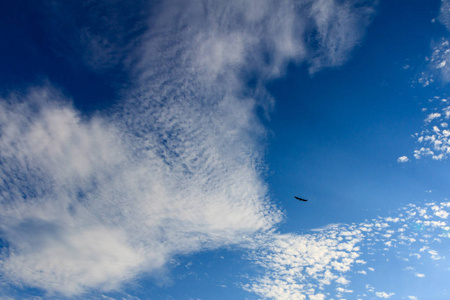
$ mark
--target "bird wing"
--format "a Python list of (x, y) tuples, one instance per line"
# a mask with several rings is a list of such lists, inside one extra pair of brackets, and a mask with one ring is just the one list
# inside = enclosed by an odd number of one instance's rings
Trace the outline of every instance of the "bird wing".
[(293, 197), (301, 201), (308, 201), (308, 200), (300, 198), (296, 196)]

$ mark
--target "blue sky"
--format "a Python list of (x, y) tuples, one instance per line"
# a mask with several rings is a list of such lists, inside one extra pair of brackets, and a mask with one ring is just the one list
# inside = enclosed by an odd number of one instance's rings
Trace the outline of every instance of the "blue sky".
[[(38, 1), (0, 1), (0, 299), (448, 299), (450, 215), (448, 160), (450, 153), (450, 37), (450, 1), (317, 0), (295, 1), (85, 1)], [(293, 195), (310, 199), (300, 204)]]

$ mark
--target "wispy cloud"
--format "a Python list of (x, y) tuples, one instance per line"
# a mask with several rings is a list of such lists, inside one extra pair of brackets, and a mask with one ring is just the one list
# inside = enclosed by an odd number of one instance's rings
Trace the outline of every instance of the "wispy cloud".
[(317, 29), (316, 41), (320, 47), (313, 57), (310, 71), (314, 72), (322, 67), (337, 66), (343, 63), (348, 57), (351, 51), (360, 41), (364, 34), (365, 28), (370, 22), (374, 12), (373, 7), (368, 5), (362, 1), (345, 1), (343, 2), (323, 0), (313, 1), (311, 9), (314, 23)]
[(438, 18), (438, 20), (448, 29), (446, 30), (450, 30), (450, 1), (446, 0), (441, 0), (441, 4), (440, 11)]

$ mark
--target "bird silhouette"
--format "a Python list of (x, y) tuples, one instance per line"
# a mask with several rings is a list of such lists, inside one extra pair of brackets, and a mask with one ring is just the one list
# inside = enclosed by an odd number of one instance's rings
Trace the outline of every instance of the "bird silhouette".
[(300, 198), (296, 196), (293, 197), (296, 198), (296, 199), (302, 201), (306, 201), (304, 202), (308, 201), (308, 200)]

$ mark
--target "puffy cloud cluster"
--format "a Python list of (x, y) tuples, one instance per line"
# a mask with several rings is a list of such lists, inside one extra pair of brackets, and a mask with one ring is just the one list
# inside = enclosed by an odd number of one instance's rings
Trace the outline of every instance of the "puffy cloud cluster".
[(426, 87), (438, 80), (442, 81), (446, 83), (450, 81), (450, 66), (448, 63), (450, 60), (450, 44), (448, 39), (444, 38), (435, 45), (432, 50), (431, 56), (426, 58), (426, 61), (428, 65), (428, 70), (421, 73), (418, 81), (422, 86)]
[[(397, 294), (393, 291), (387, 292), (375, 289), (372, 285), (366, 284), (365, 288), (352, 283), (359, 276), (366, 276), (370, 272), (375, 272), (380, 259), (386, 259), (386, 253), (393, 252), (394, 256), (409, 264), (413, 260), (430, 258), (433, 262), (444, 258), (437, 250), (431, 248), (436, 244), (440, 245), (445, 238), (449, 238), (450, 227), (445, 220), (449, 212), (449, 202), (442, 203), (428, 203), (424, 206), (410, 205), (400, 209), (395, 217), (381, 217), (358, 224), (338, 224), (329, 226), (304, 235), (290, 234), (275, 234), (260, 242), (263, 248), (255, 251), (250, 259), (265, 269), (265, 275), (259, 278), (253, 279), (243, 285), (244, 289), (251, 291), (263, 297), (273, 299), (310, 299), (343, 298), (345, 294), (360, 294), (351, 297), (360, 298), (389, 298)], [(417, 278), (422, 278), (427, 275), (410, 266), (404, 269)]]
[(414, 151), (414, 157), (419, 160), (421, 157), (428, 156), (435, 160), (439, 160), (446, 159), (450, 153), (450, 131), (447, 123), (450, 117), (450, 112), (449, 99), (445, 98), (435, 97), (429, 101), (432, 103), (437, 103), (432, 112), (427, 115), (424, 122), (426, 129), (419, 133), (416, 133), (417, 142), (424, 145)]
[[(450, 144), (449, 140), (450, 132), (448, 128), (448, 120), (450, 117), (450, 112), (449, 99), (442, 97), (436, 96), (428, 101), (432, 103), (437, 101), (441, 103), (436, 107), (432, 108), (432, 112), (428, 114), (424, 120), (426, 129), (419, 133), (415, 133), (418, 142), (424, 145), (414, 150), (414, 158), (419, 159), (422, 157), (430, 157), (435, 160), (439, 160), (446, 159), (450, 152)], [(432, 47), (432, 51), (430, 56), (426, 58), (427, 66), (427, 70), (420, 74), (418, 81), (422, 86), (426, 87), (438, 80), (446, 84), (450, 81), (450, 43), (447, 38), (443, 38), (438, 42), (434, 43)], [(442, 0), (438, 19), (449, 31), (450, 17), (450, 2), (446, 0)], [(423, 108), (422, 111), (428, 111), (428, 108)], [(404, 162), (399, 157), (398, 162)]]
[(256, 263), (269, 271), (265, 276), (243, 286), (246, 289), (265, 297), (276, 299), (306, 299), (306, 295), (310, 298), (325, 297), (322, 291), (325, 285), (336, 284), (338, 293), (351, 293), (352, 291), (343, 288), (350, 282), (343, 275), (352, 268), (360, 254), (360, 250), (357, 244), (361, 241), (362, 233), (353, 226), (347, 227), (334, 225), (317, 231), (317, 233), (304, 235), (286, 234), (277, 234), (271, 237), (271, 241), (263, 241), (268, 247), (262, 251), (257, 251), (253, 258)]

